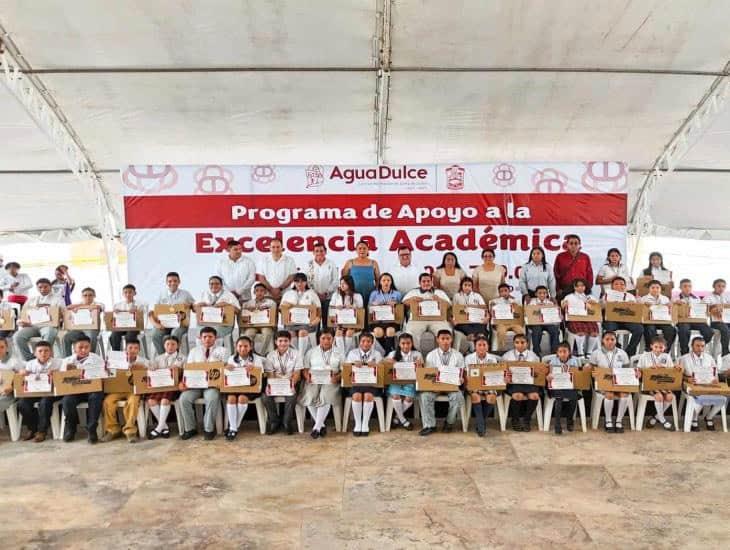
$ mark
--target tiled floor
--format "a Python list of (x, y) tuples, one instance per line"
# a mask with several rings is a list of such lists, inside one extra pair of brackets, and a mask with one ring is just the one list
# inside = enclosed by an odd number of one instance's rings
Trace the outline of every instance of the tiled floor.
[(92, 447), (80, 439), (76, 442), (10, 443), (5, 432), (0, 438), (0, 538), (3, 548), (303, 548), (423, 548), (430, 545), (457, 548), (570, 546), (604, 548), (630, 547), (725, 548), (730, 547), (730, 476), (730, 434), (704, 432), (691, 434), (651, 431), (610, 435), (599, 432), (563, 434), (492, 432), (483, 440), (471, 433), (435, 434), (427, 438), (401, 431), (361, 438), (332, 433), (324, 440), (311, 440), (308, 435), (259, 436), (253, 422), (248, 422), (235, 444), (219, 438), (215, 442), (169, 440), (145, 441), (133, 446), (121, 440)]

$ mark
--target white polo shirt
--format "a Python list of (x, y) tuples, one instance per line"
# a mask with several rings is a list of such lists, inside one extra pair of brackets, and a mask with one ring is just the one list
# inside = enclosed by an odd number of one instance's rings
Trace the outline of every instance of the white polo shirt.
[(630, 360), (626, 352), (619, 348), (615, 348), (611, 352), (602, 348), (593, 351), (590, 356), (589, 359), (590, 364), (603, 368), (630, 368)]
[(329, 297), (334, 294), (337, 290), (339, 282), (339, 271), (336, 265), (330, 260), (325, 258), (323, 263), (319, 264), (313, 259), (309, 260), (306, 270), (306, 273), (309, 286), (318, 294), (323, 294)]
[(293, 258), (285, 254), (280, 257), (278, 261), (274, 260), (270, 253), (261, 258), (257, 266), (257, 273), (265, 277), (267, 282), (274, 288), (280, 288), (289, 276), (295, 274), (297, 270), (295, 262)]
[(416, 266), (411, 263), (409, 266), (405, 267), (399, 264), (393, 267), (388, 271), (392, 276), (395, 287), (402, 293), (406, 293), (419, 287), (419, 278), (420, 274), (425, 272), (425, 268)]
[(225, 362), (227, 358), (228, 354), (227, 350), (223, 347), (214, 346), (210, 348), (210, 352), (206, 359), (206, 348), (201, 345), (190, 350), (187, 359), (187, 363), (198, 363), (221, 362)]
[(245, 256), (241, 256), (238, 260), (234, 261), (227, 255), (224, 255), (218, 262), (216, 267), (215, 274), (222, 278), (224, 287), (227, 291), (236, 292), (243, 299), (250, 299), (251, 295), (251, 289), (255, 281), (256, 267), (255, 263), (249, 258)]
[(427, 354), (425, 362), (427, 368), (440, 368), (446, 366), (456, 368), (465, 368), (464, 356), (459, 352), (451, 348), (446, 352), (444, 352), (438, 347)]

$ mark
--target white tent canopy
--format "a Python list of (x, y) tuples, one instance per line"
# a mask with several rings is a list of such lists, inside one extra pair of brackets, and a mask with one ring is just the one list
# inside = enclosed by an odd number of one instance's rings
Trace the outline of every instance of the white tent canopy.
[[(99, 3), (93, 0), (0, 0), (0, 35), (6, 42), (5, 68), (19, 66), (25, 87), (43, 90), (92, 165), (102, 193), (70, 173), (68, 159), (58, 152), (59, 139), (33, 110), (23, 107), (7, 82), (9, 71), (0, 77), (0, 193), (3, 204), (0, 232), (21, 232), (94, 226), (104, 234), (100, 216), (107, 209), (122, 228), (117, 169), (131, 163), (332, 163), (471, 162), (491, 160), (624, 160), (633, 168), (630, 180), (632, 201), (659, 157), (688, 119), (691, 137), (657, 168), (675, 168), (648, 188), (638, 231), (698, 238), (727, 238), (730, 233), (730, 194), (721, 191), (730, 174), (730, 112), (723, 109), (730, 41), (727, 24), (730, 7), (724, 0), (613, 2), (598, 0), (513, 0), (442, 2), (437, 0), (247, 1), (239, 0)], [(688, 208), (687, 198), (703, 199), (703, 209)], [(711, 111), (692, 115), (697, 106), (715, 106)]]

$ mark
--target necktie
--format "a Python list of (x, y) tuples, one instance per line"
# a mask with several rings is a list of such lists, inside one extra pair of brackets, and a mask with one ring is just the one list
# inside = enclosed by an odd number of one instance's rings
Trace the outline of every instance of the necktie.
[(208, 360), (210, 356), (210, 348), (206, 348), (205, 353), (205, 359)]
[(518, 357), (519, 362), (524, 360), (524, 354), (520, 353)]

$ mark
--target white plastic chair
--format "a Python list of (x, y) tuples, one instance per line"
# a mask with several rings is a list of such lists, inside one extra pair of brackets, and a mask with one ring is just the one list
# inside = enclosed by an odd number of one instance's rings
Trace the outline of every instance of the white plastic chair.
[[(304, 419), (304, 412), (298, 408), (298, 402), (295, 406), (295, 414), (297, 422), (297, 428), (299, 433), (303, 433)], [(273, 398), (276, 404), (285, 403), (287, 397), (281, 396), (277, 396)], [(265, 427), (268, 420), (268, 415), (264, 406), (263, 408), (264, 430), (265, 434)]]
[[(503, 424), (502, 419), (505, 417), (504, 402), (503, 395), (496, 395), (495, 412), (500, 428), (500, 431), (505, 431), (506, 421)], [(469, 395), (467, 395), (465, 399), (465, 411), (467, 422), (467, 424), (470, 418), (473, 406)]]
[[(86, 413), (88, 409), (88, 402), (81, 402), (77, 406), (79, 421), (79, 425), (86, 425)], [(56, 439), (62, 439), (66, 419), (65, 415), (61, 409), (59, 428), (56, 434)], [(97, 434), (100, 439), (104, 434), (103, 411), (101, 412), (97, 426)], [(61, 408), (61, 400), (60, 400), (54, 403), (54, 410), (56, 407)]]
[[(681, 410), (683, 405), (686, 403), (684, 415), (683, 430), (685, 432), (691, 432), (691, 427), (693, 416), (695, 401), (694, 396), (686, 394), (686, 392), (682, 392), (679, 408)], [(727, 432), (727, 418), (726, 407), (722, 407), (720, 412), (723, 432)]]
[[(338, 398), (331, 408), (330, 412), (333, 417), (335, 425), (335, 432), (342, 432), (342, 424), (343, 412), (341, 399)], [(304, 431), (304, 425), (307, 413), (307, 408), (303, 405), (297, 402), (296, 407), (296, 415), (298, 427), (298, 432), (303, 433)]]
[[(594, 387), (591, 410), (591, 419), (592, 429), (597, 430), (600, 418), (600, 413), (604, 398), (603, 394), (598, 392)], [(633, 396), (630, 392), (627, 397), (628, 403), (627, 412), (629, 416), (631, 430), (635, 430), (635, 416)]]
[[(386, 404), (386, 410), (385, 431), (391, 431), (393, 415), (394, 411), (394, 402), (391, 396), (388, 396)], [(413, 416), (414, 420), (420, 419), (420, 405), (418, 397), (414, 397), (413, 402)]]
[[(22, 432), (22, 414), (18, 411), (17, 402), (11, 405), (5, 412), (8, 420), (8, 427), (11, 437), (11, 441), (15, 442), (19, 440)], [(59, 408), (57, 405), (61, 402), (57, 402), (53, 405), (50, 421), (50, 426), (52, 435), (52, 439), (58, 439), (58, 434), (60, 421), (59, 412)], [(34, 407), (38, 408), (38, 403), (36, 403)]]
[[(147, 398), (140, 402), (140, 405), (138, 409), (137, 422), (138, 431), (141, 439), (146, 439), (146, 435), (149, 424), (150, 418), (154, 419), (154, 415), (150, 415), (150, 409)], [(178, 434), (182, 435), (181, 418), (181, 412), (178, 414), (178, 409), (177, 400), (170, 403), (174, 408), (176, 412), (176, 418), (177, 420), (176, 425), (178, 429)]]
[[(505, 392), (503, 395), (504, 402), (503, 409), (505, 414), (500, 417), (501, 428), (502, 432), (506, 430), (506, 426), (507, 420), (509, 413), (509, 408), (512, 397)], [(543, 423), (544, 415), (542, 403), (542, 399), (538, 398), (538, 403), (534, 413), (537, 417), (538, 429), (539, 431), (543, 431)]]
[[(374, 397), (374, 399), (378, 420), (379, 428), (380, 432), (386, 432), (385, 421), (384, 405), (382, 397)], [(348, 430), (349, 419), (352, 403), (352, 398), (348, 396), (345, 400), (343, 415), (342, 428), (343, 432)]]
[[(185, 426), (184, 419), (182, 412), (182, 407), (179, 399), (173, 403), (176, 413), (178, 424), (178, 430), (181, 434), (190, 429), (191, 430), (196, 428), (196, 426), (190, 427)], [(205, 401), (204, 398), (199, 398), (194, 401), (194, 405), (198, 422), (202, 422), (204, 414)], [(215, 424), (217, 434), (223, 434), (223, 414), (221, 408), (219, 407), (216, 417)]]
[[(254, 405), (256, 409), (258, 426), (259, 428), (260, 434), (264, 435), (266, 432), (266, 413), (263, 401), (260, 397), (253, 400), (249, 400), (248, 405)], [(227, 405), (226, 397), (222, 393), (221, 407), (224, 412), (224, 427), (228, 428), (230, 425), (226, 404)]]

